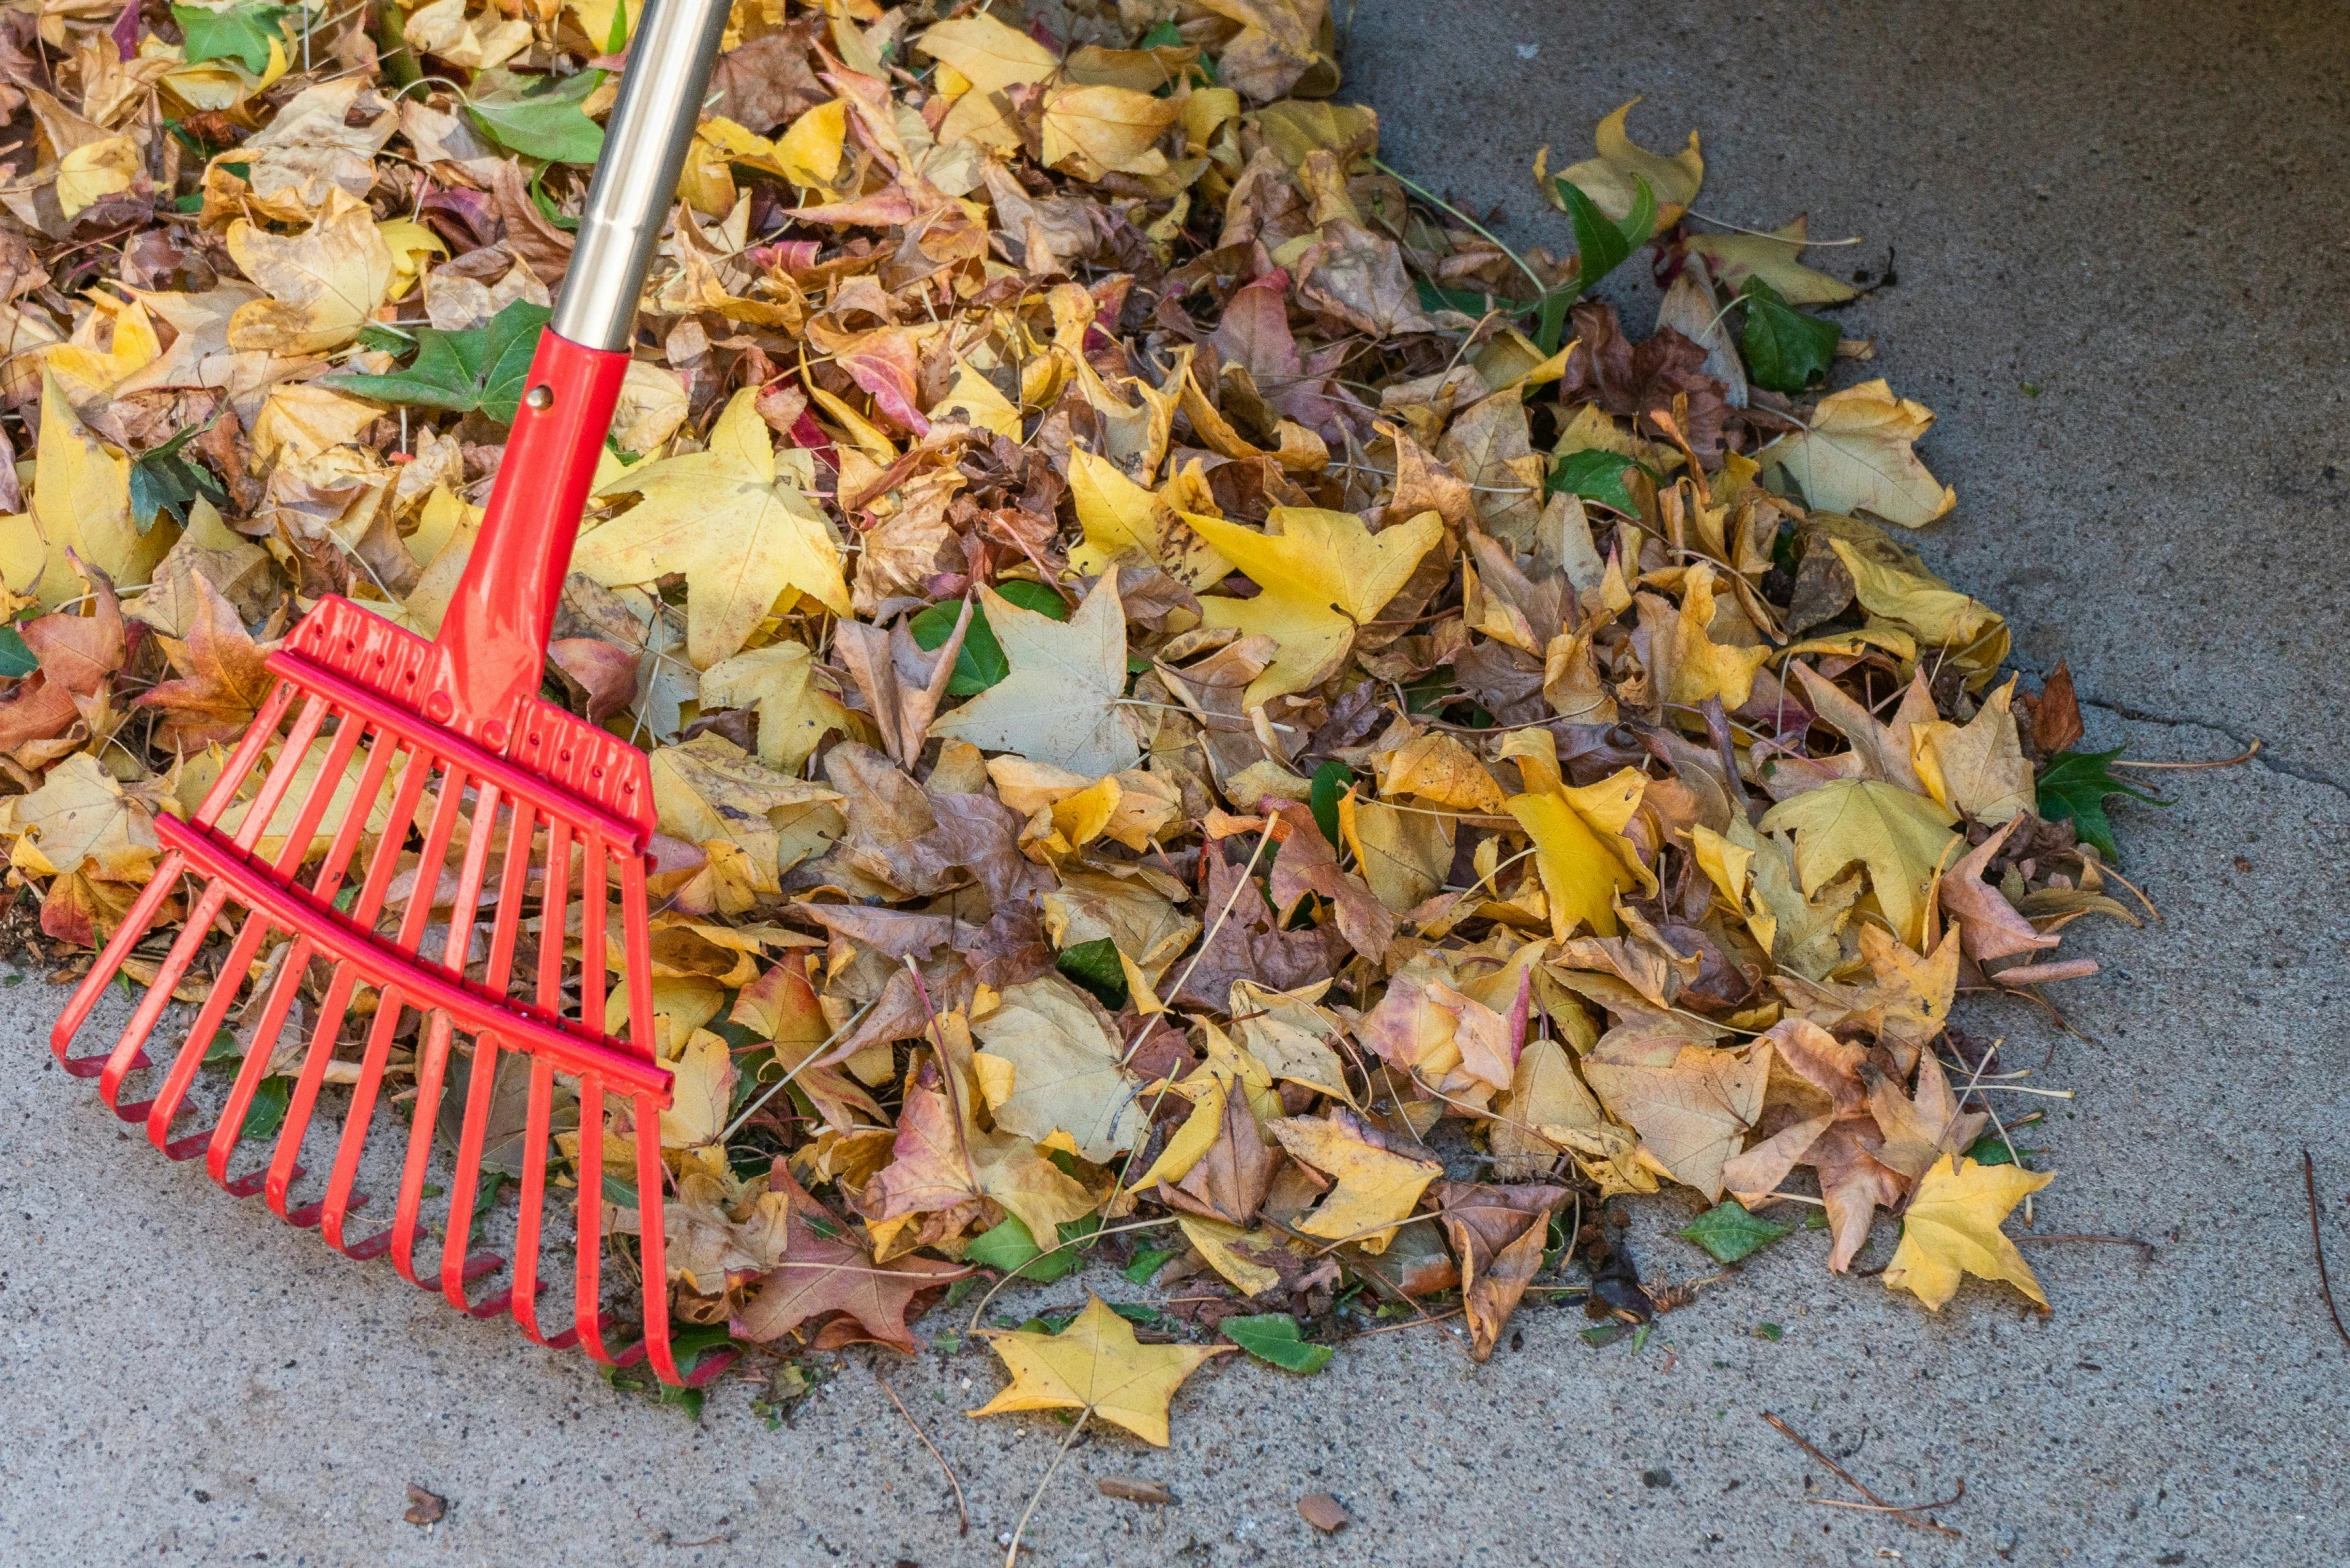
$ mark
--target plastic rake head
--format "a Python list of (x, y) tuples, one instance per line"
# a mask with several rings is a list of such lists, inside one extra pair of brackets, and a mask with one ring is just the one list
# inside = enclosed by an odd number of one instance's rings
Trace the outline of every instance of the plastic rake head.
[[(422, 716), (433, 645), (341, 599), (314, 608), (270, 662), (281, 680), (191, 821), (157, 820), (167, 856), (54, 1028), (53, 1048), (69, 1072), (98, 1078), (105, 1102), (174, 1160), (202, 1156), (213, 1179), (360, 1260), (387, 1255), (400, 1275), (477, 1318), (509, 1312), (529, 1338), (616, 1364), (643, 1358), (664, 1381), (680, 1382), (667, 1322), (659, 1124), (671, 1077), (654, 1056), (644, 852), (654, 822), (644, 754), (545, 701), (524, 700), (502, 756)], [(185, 919), (146, 990), (111, 1052), (73, 1057), (69, 1043), (160, 920), (186, 885)], [(636, 1314), (606, 1304), (607, 1199), (638, 1210)], [(486, 1160), (520, 1196), (507, 1256), (472, 1248)], [(177, 1047), (151, 1050), (177, 990), (226, 945)], [(199, 1129), (199, 1083), (207, 1060), (236, 1071), (213, 1125)], [(561, 1291), (561, 1271), (541, 1264), (566, 1238), (571, 1246), (569, 1327), (543, 1310)], [(616, 998), (607, 978), (615, 900), (624, 978)], [(632, 1162), (607, 1155), (610, 1122), (625, 1124)], [(612, 1348), (626, 1317), (642, 1322), (633, 1344)], [(387, 1183), (395, 1186), (388, 1224), (372, 1228)], [(706, 1356), (690, 1380), (713, 1376), (723, 1360)]]

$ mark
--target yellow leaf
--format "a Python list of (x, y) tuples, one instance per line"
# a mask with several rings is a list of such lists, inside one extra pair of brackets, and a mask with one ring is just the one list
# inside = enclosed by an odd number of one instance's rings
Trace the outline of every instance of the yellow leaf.
[(141, 152), (135, 140), (127, 135), (113, 135), (75, 147), (60, 159), (55, 193), (60, 209), (68, 219), (75, 217), (104, 197), (130, 188), (141, 166)]
[(1832, 538), (1828, 541), (1854, 581), (1856, 599), (1874, 616), (1901, 623), (1914, 630), (1925, 643), (1967, 649), (2003, 628), (2003, 618), (1979, 601), (1920, 574), (1908, 572), (1861, 552), (1845, 540)]
[(677, 1060), (668, 1064), (672, 1071), (672, 1104), (658, 1114), (663, 1148), (690, 1149), (714, 1143), (727, 1124), (735, 1075), (728, 1044), (718, 1035), (697, 1028)]
[(426, 268), (428, 255), (448, 255), (446, 243), (430, 229), (412, 219), (397, 218), (379, 222), (377, 227), (393, 259), (393, 279), (387, 294), (392, 300), (404, 297)]
[[(30, 510), (44, 544), (43, 568), (34, 583), (8, 579), (11, 590), (34, 593), (47, 609), (83, 594), (83, 580), (67, 556), (69, 550), (125, 588), (148, 583), (153, 568), (178, 538), (179, 528), (166, 517), (156, 519), (142, 536), (129, 517), (129, 459), (82, 427), (53, 371), (45, 370)], [(21, 569), (30, 554), (29, 547), (11, 551), (11, 568)]]
[(1057, 1132), (1066, 1134), (1080, 1157), (1104, 1165), (1120, 1151), (1137, 1147), (1148, 1127), (1147, 1108), (1135, 1093), (1141, 1081), (1122, 1065), (1123, 1045), (1100, 1006), (1060, 974), (1051, 973), (1006, 989), (997, 1010), (974, 1021), (973, 1031), (989, 1053), (1013, 1064), (1017, 1073), (1011, 1095), (995, 1108), (998, 1127), (1040, 1141)]
[(1178, 1217), (1178, 1229), (1212, 1268), (1245, 1296), (1255, 1296), (1280, 1284), (1279, 1271), (1243, 1256), (1236, 1247), (1244, 1243), (1259, 1253), (1283, 1245), (1284, 1238), (1268, 1228), (1252, 1232), (1224, 1222), (1186, 1215)]
[(1690, 567), (1683, 577), (1683, 598), (1677, 610), (1655, 594), (1637, 595), (1650, 672), (1659, 679), (1666, 703), (1692, 707), (1717, 696), (1725, 709), (1735, 710), (1750, 700), (1755, 672), (1773, 655), (1769, 646), (1732, 646), (1713, 641), (1708, 630), (1715, 616), (1714, 570), (1702, 561)]
[(1247, 601), (1211, 596), (1200, 601), (1207, 626), (1235, 626), (1245, 635), (1270, 635), (1281, 649), (1273, 663), (1250, 684), (1243, 701), (1251, 707), (1325, 681), (1351, 649), (1355, 627), (1378, 616), (1445, 532), (1434, 510), (1372, 535), (1353, 514), (1309, 508), (1273, 507), (1264, 534), (1227, 521), (1194, 515), (1187, 520), (1204, 541), (1265, 590)]
[(2022, 756), (2019, 732), (2010, 707), (2016, 681), (2012, 679), (1988, 698), (1972, 720), (1963, 726), (1940, 720), (1914, 726), (1911, 733), (1912, 762), (1925, 788), (1943, 805), (1985, 824), (2000, 824), (2035, 806), (2032, 766)]
[(1068, 86), (1048, 93), (1042, 120), (1042, 162), (1086, 180), (1098, 180), (1106, 171), (1148, 176), (1164, 173), (1168, 167), (1165, 155), (1153, 144), (1180, 116), (1182, 107), (1176, 102), (1117, 86)]
[(1759, 825), (1766, 832), (1786, 829), (1795, 833), (1795, 863), (1806, 893), (1815, 893), (1850, 864), (1864, 864), (1879, 906), (1905, 944), (1922, 949), (1929, 888), (1957, 836), (1951, 830), (1955, 813), (1928, 797), (1875, 780), (1840, 779), (1800, 794), (1773, 807)]
[[(1198, 535), (1179, 511), (1138, 484), (1114, 464), (1082, 448), (1071, 449), (1068, 475), (1072, 499), (1084, 532), (1084, 542), (1070, 551), (1070, 565), (1084, 574), (1097, 575), (1114, 562), (1124, 560), (1160, 566), (1194, 590), (1212, 585), (1230, 573), (1231, 565)], [(1010, 438), (1018, 439), (1016, 424)]]
[(1506, 794), (1480, 759), (1454, 736), (1440, 732), (1431, 732), (1412, 739), (1376, 759), (1382, 795), (1409, 795), (1456, 811), (1490, 813), (1502, 809)]
[(1190, 1114), (1147, 1169), (1130, 1184), (1129, 1191), (1140, 1192), (1162, 1181), (1173, 1183), (1181, 1181), (1213, 1146), (1222, 1124), (1227, 1096), (1227, 1080), (1210, 1076), (1205, 1091)]
[(803, 187), (829, 187), (839, 174), (847, 122), (847, 104), (836, 98), (803, 112), (774, 143), (774, 169), (796, 185)]
[(1127, 1321), (1090, 1293), (1084, 1310), (1057, 1335), (1029, 1331), (989, 1332), (990, 1342), (1012, 1376), (1012, 1383), (972, 1415), (1060, 1409), (1080, 1410), (1101, 1418), (1159, 1447), (1169, 1446), (1168, 1407), (1175, 1392), (1197, 1366), (1238, 1346), (1141, 1345)]
[(758, 709), (758, 758), (765, 767), (787, 774), (798, 774), (828, 732), (848, 733), (852, 725), (846, 708), (814, 682), (814, 657), (804, 644), (788, 641), (734, 655), (701, 672), (698, 698), (703, 711), (750, 706)]
[[(1015, 442), (1021, 439), (1022, 419), (1019, 409), (985, 377), (958, 359), (955, 381), (945, 396), (928, 411), (929, 417), (938, 420), (954, 417)], [(1074, 449), (1072, 459), (1084, 454), (1081, 449)]]
[(1631, 142), (1626, 127), (1628, 113), (1642, 100), (1636, 96), (1600, 121), (1594, 136), (1598, 157), (1568, 167), (1561, 176), (1582, 191), (1610, 218), (1621, 223), (1630, 213), (1636, 199), (1636, 179), (1646, 179), (1657, 205), (1656, 226), (1659, 232), (1672, 226), (1696, 195), (1705, 171), (1697, 132), (1691, 131), (1684, 149), (1669, 159)]
[(226, 340), (232, 349), (304, 354), (322, 353), (350, 343), (387, 297), (396, 270), (392, 254), (368, 207), (336, 187), (313, 227), (298, 236), (277, 236), (241, 218), (230, 225), (226, 240), (231, 255), (245, 275), (272, 297), (240, 305), (230, 322)]
[(1772, 1055), (1767, 1047), (1746, 1055), (1667, 1038), (1629, 1041), (1614, 1052), (1605, 1041), (1583, 1064), (1584, 1076), (1612, 1113), (1638, 1130), (1644, 1146), (1675, 1180), (1696, 1188), (1718, 1202), (1723, 1187), (1723, 1163), (1741, 1151), (1745, 1137), (1761, 1116)]
[(1934, 1311), (1950, 1300), (1964, 1274), (2011, 1283), (2045, 1309), (2047, 1300), (2032, 1270), (2011, 1239), (1999, 1230), (2000, 1222), (2026, 1196), (2049, 1185), (2054, 1175), (2027, 1171), (2016, 1165), (1987, 1166), (1945, 1154), (1924, 1176), (1904, 1215), (1901, 1241), (1882, 1278), (1888, 1288), (1908, 1289)]
[(664, 746), (651, 753), (650, 769), (659, 830), (675, 838), (705, 846), (722, 841), (740, 850), (750, 892), (765, 894), (779, 893), (778, 874), (789, 867), (784, 858), (784, 832), (811, 814), (832, 810), (844, 798), (829, 788), (768, 769), (721, 736), (705, 732), (675, 746)]
[(932, 723), (928, 733), (1018, 755), (1093, 778), (1128, 767), (1140, 758), (1140, 745), (1118, 709), (1127, 676), (1125, 621), (1114, 574), (1102, 577), (1067, 623), (1017, 605), (988, 589), (982, 589), (983, 610), (1011, 669), (1008, 677)]
[(1341, 833), (1370, 889), (1389, 910), (1401, 915), (1434, 894), (1441, 886), (1454, 858), (1455, 831), (1452, 818), (1426, 810), (1409, 810), (1374, 801), (1361, 801), (1351, 790), (1338, 802)]
[(1688, 234), (1682, 242), (1685, 249), (1706, 259), (1714, 280), (1730, 293), (1738, 293), (1747, 277), (1761, 278), (1791, 304), (1834, 304), (1856, 297), (1855, 287), (1800, 264), (1799, 258), (1808, 241), (1808, 218), (1800, 216), (1770, 234)]
[(1843, 513), (1866, 511), (1903, 527), (1921, 527), (1945, 514), (1955, 505), (1955, 491), (1937, 481), (1913, 452), (1913, 445), (1929, 428), (1935, 415), (1921, 403), (1895, 397), (1882, 378), (1822, 397), (1806, 430), (1778, 439), (1760, 455), (1765, 466), (1778, 465), (1799, 486), (1809, 507)]
[(313, 383), (289, 383), (272, 388), (252, 426), (251, 441), (256, 455), (267, 464), (287, 457), (296, 462), (316, 457), (330, 448), (352, 443), (383, 414), (379, 407)]
[(1618, 891), (1654, 887), (1654, 878), (1623, 831), (1639, 808), (1647, 780), (1637, 768), (1627, 767), (1591, 786), (1567, 787), (1557, 769), (1554, 738), (1544, 729), (1516, 731), (1505, 745), (1505, 755), (1516, 755), (1529, 789), (1504, 803), (1534, 843), (1536, 865), (1547, 898), (1554, 936), (1563, 939), (1585, 924), (1600, 936), (1614, 936), (1621, 930), (1613, 905)]
[(611, 483), (609, 489), (640, 494), (635, 507), (581, 537), (571, 568), (609, 586), (650, 582), (666, 573), (683, 572), (687, 580), (687, 652), (696, 669), (706, 669), (737, 652), (788, 589), (805, 593), (839, 616), (849, 614), (848, 592), (831, 523), (803, 491), (797, 471), (780, 469), (767, 427), (753, 406), (759, 388), (746, 386), (735, 394), (711, 433), (708, 450), (640, 465)]
[(985, 94), (1009, 87), (1046, 81), (1060, 68), (1058, 58), (1030, 36), (983, 12), (935, 24), (911, 40), (914, 47), (964, 78), (973, 90)]
[(1383, 1252), (1396, 1226), (1411, 1213), (1427, 1185), (1444, 1174), (1441, 1165), (1408, 1159), (1368, 1143), (1341, 1120), (1294, 1116), (1272, 1122), (1272, 1131), (1292, 1157), (1337, 1179), (1337, 1185), (1296, 1229), (1332, 1241), (1355, 1241), (1366, 1254)]
[(12, 866), (35, 875), (70, 875), (85, 871), (114, 880), (144, 880), (160, 851), (160, 842), (154, 830), (151, 803), (130, 793), (87, 752), (75, 752), (52, 766), (38, 790), (11, 800), (6, 830), (15, 836), (9, 856)]

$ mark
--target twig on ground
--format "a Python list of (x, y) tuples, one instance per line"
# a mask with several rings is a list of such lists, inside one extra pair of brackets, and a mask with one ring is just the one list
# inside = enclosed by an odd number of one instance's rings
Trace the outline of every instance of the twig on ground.
[(2319, 1274), (2321, 1293), (2334, 1326), (2346, 1347), (2350, 1347), (2350, 1329), (2346, 1329), (2332, 1293), (2320, 1226), (2320, 1209), (2315, 1182), (2313, 1158), (2305, 1147), (2302, 1155), (2313, 1248)]
[(2139, 1249), (2143, 1264), (2155, 1261), (2156, 1249), (2154, 1245), (2141, 1239), (2111, 1234), (2073, 1233), (2032, 1234), (2027, 1232), (2016, 1235), (2012, 1239), (2018, 1242), (2061, 1243), (2084, 1243), (2122, 1245)]
[(878, 1368), (873, 1367), (872, 1372), (875, 1379), (944, 1472), (955, 1494), (959, 1516), (958, 1536), (968, 1536), (969, 1516), (963, 1491), (955, 1471), (915, 1419)]
[[(1919, 1510), (1947, 1506), (1942, 1504), (1895, 1505), (1881, 1498), (1773, 1413), (1763, 1410), (1761, 1418), (1791, 1440), (1843, 1482), (1862, 1495), (1870, 1505), (1916, 1527), (1954, 1538), (1961, 1538), (1961, 1532), (1924, 1516)], [(1964, 1497), (1963, 1479), (1958, 1496)]]
[(2180, 771), (2218, 769), (2240, 765), (2254, 759), (2262, 748), (2263, 742), (2256, 737), (2245, 751), (2230, 758), (2180, 762), (2162, 762), (2116, 759), (2112, 766), (2149, 770), (2176, 770)]

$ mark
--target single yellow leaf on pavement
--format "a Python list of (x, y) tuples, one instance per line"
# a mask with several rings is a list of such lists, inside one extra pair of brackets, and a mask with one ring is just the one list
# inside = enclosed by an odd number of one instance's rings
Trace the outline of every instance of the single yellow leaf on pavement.
[(1018, 1331), (990, 1333), (989, 1339), (1014, 1381), (984, 1406), (969, 1412), (973, 1416), (1037, 1410), (1076, 1409), (1106, 1420), (1159, 1447), (1169, 1446), (1168, 1405), (1179, 1386), (1203, 1363), (1238, 1346), (1140, 1345), (1130, 1324), (1090, 1292), (1086, 1308), (1059, 1334)]
[(1808, 217), (1802, 215), (1769, 234), (1690, 234), (1682, 241), (1685, 249), (1706, 259), (1715, 281), (1728, 293), (1736, 294), (1748, 277), (1760, 278), (1791, 304), (1835, 304), (1856, 297), (1856, 287), (1801, 264), (1799, 258), (1808, 241)]
[(1683, 150), (1668, 159), (1631, 141), (1626, 124), (1629, 113), (1642, 100), (1636, 96), (1605, 117), (1595, 131), (1596, 158), (1570, 166), (1560, 176), (1579, 188), (1607, 216), (1620, 223), (1629, 215), (1637, 197), (1636, 180), (1646, 180), (1656, 204), (1656, 227), (1660, 231), (1670, 227), (1694, 199), (1703, 178), (1704, 166), (1697, 132), (1692, 131)]
[(2045, 1187), (2054, 1179), (2052, 1173), (2031, 1172), (2014, 1165), (1986, 1166), (1962, 1156), (1955, 1161), (1947, 1153), (1925, 1174), (1903, 1217), (1902, 1239), (1882, 1278), (1888, 1288), (1908, 1289), (1934, 1311), (1952, 1299), (1964, 1274), (2011, 1283), (2045, 1309), (2049, 1304), (2034, 1274), (2013, 1241), (2000, 1230), (2000, 1223), (2024, 1197)]
[(687, 576), (687, 653), (695, 668), (704, 670), (738, 652), (787, 588), (809, 595), (838, 616), (851, 613), (838, 545), (824, 512), (803, 491), (796, 471), (779, 466), (767, 426), (754, 407), (758, 387), (739, 389), (712, 430), (708, 450), (639, 465), (609, 483), (608, 491), (639, 493), (637, 506), (581, 536), (571, 567), (607, 586), (644, 583), (676, 571)]

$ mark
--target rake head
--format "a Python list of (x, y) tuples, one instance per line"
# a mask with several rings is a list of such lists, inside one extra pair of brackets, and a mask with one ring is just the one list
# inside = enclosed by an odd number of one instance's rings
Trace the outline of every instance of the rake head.
[[(527, 697), (477, 741), (438, 721), (444, 704), (426, 699), (436, 647), (343, 599), (325, 599), (270, 658), (279, 683), (191, 821), (157, 820), (168, 854), (56, 1025), (52, 1046), (68, 1072), (97, 1078), (105, 1102), (173, 1160), (203, 1156), (212, 1178), (357, 1259), (388, 1256), (399, 1275), (476, 1317), (509, 1313), (529, 1338), (619, 1364), (642, 1358), (665, 1382), (681, 1382), (668, 1330), (659, 1122), (671, 1077), (654, 1055), (644, 853), (655, 822), (645, 755), (550, 703)], [(117, 1044), (108, 1052), (71, 1056), (71, 1041), (181, 889), (189, 881), (184, 922)], [(606, 1192), (637, 1209), (642, 1335), (613, 1350), (625, 1312), (606, 1309)], [(472, 1249), (486, 1158), (520, 1195), (508, 1257)], [(149, 1048), (215, 932), (227, 948), (175, 1049)], [(542, 1242), (559, 1247), (565, 1228), (572, 1246), (570, 1327), (542, 1330)], [(551, 1146), (575, 1136), (571, 1219), (548, 1224)], [(237, 1070), (213, 1125), (203, 1128), (191, 1091), (207, 1059)], [(607, 1111), (626, 1109), (634, 1169), (607, 1170)], [(363, 1205), (381, 1214), (379, 1179), (397, 1179), (388, 1226), (355, 1223)], [(255, 1102), (274, 1076), (285, 1107), (272, 1135)], [(625, 956), (623, 992), (610, 994), (607, 956), (616, 944)], [(691, 1381), (715, 1375), (723, 1359), (706, 1356)]]

